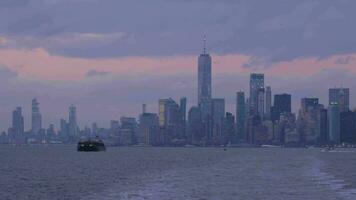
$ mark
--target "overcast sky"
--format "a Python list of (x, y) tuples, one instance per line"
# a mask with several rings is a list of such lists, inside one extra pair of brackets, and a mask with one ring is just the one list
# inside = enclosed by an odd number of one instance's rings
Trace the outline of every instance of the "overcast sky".
[(148, 111), (157, 112), (158, 99), (171, 97), (177, 100), (183, 96), (187, 97), (190, 106), (196, 104), (197, 88), (197, 57), (202, 49), (202, 37), (206, 34), (208, 51), (213, 56), (213, 96), (227, 98), (227, 111), (234, 112), (234, 104), (236, 91), (242, 90), (248, 93), (248, 79), (251, 72), (266, 73), (266, 85), (271, 85), (273, 93), (291, 93), (293, 97), (293, 107), (295, 112), (298, 108), (302, 97), (319, 97), (322, 103), (327, 104), (327, 88), (337, 86), (351, 87), (351, 105), (356, 106), (354, 95), (356, 86), (356, 27), (354, 21), (356, 17), (356, 1), (352, 0), (271, 0), (267, 1), (255, 0), (68, 0), (0, 0), (0, 129), (6, 129), (10, 126), (11, 112), (17, 105), (24, 108), (25, 124), (29, 128), (31, 99), (36, 97), (40, 103), (45, 128), (50, 123), (58, 124), (60, 118), (68, 118), (68, 107), (71, 103), (77, 106), (79, 122), (82, 127), (96, 121), (100, 126), (108, 127), (110, 119), (118, 119), (121, 115), (138, 117), (142, 103), (148, 104)]

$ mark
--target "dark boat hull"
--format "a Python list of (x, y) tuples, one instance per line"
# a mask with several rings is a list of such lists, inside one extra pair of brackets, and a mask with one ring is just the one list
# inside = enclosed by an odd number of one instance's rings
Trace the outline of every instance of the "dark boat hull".
[(90, 152), (106, 151), (106, 148), (104, 144), (100, 142), (84, 141), (86, 142), (79, 142), (77, 147), (77, 151)]

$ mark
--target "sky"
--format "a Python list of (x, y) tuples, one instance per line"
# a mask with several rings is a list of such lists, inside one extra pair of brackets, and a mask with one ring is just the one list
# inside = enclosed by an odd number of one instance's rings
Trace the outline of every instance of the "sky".
[(78, 121), (81, 127), (96, 122), (102, 127), (108, 127), (111, 119), (117, 120), (122, 116), (130, 116), (137, 117), (141, 111), (141, 104), (145, 103), (149, 112), (157, 112), (158, 99), (171, 97), (177, 100), (184, 96), (188, 98), (188, 106), (194, 106), (197, 101), (197, 57), (202, 51), (204, 34), (207, 39), (207, 48), (213, 59), (213, 97), (226, 98), (226, 110), (234, 113), (236, 92), (241, 90), (248, 93), (249, 74), (253, 72), (265, 73), (266, 85), (272, 86), (272, 94), (291, 93), (294, 112), (299, 108), (301, 97), (319, 97), (321, 103), (327, 104), (328, 87), (349, 87), (351, 92), (350, 106), (356, 107), (355, 89), (356, 85), (356, 29), (354, 25), (356, 0), (271, 0), (267, 1), (255, 0), (55, 0), (0, 0), (0, 129), (7, 129), (11, 123), (11, 113), (17, 105), (23, 107), (26, 128), (30, 126), (31, 99), (36, 97), (40, 103), (40, 109), (43, 116), (43, 126), (53, 123), (58, 126), (60, 118), (68, 118), (68, 107), (72, 104), (77, 105)]

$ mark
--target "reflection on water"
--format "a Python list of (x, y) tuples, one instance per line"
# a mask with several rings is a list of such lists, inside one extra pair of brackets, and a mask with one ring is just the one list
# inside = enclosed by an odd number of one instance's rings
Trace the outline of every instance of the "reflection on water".
[(355, 181), (356, 151), (348, 150), (339, 153), (321, 152), (317, 149), (248, 149), (236, 148), (225, 151), (219, 148), (109, 148), (107, 152), (85, 153), (77, 153), (74, 146), (53, 146), (45, 147), (37, 146), (33, 147), (25, 146), (21, 147), (1, 146), (0, 185), (1, 190), (0, 199), (165, 199), (328, 199), (351, 199), (355, 192), (356, 185)]

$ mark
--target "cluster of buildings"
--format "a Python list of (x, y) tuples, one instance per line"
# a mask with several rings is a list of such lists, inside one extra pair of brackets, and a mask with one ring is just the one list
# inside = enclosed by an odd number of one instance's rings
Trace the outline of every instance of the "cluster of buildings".
[(90, 128), (79, 129), (77, 122), (76, 106), (70, 106), (68, 120), (61, 118), (59, 130), (56, 131), (52, 123), (46, 130), (42, 126), (42, 120), (38, 100), (32, 100), (31, 130), (24, 132), (24, 122), (21, 107), (17, 107), (12, 114), (12, 125), (7, 132), (3, 132), (0, 136), (0, 143), (75, 143), (80, 137), (100, 137), (110, 144), (115, 145), (135, 145), (140, 144), (156, 146), (180, 146), (184, 145), (213, 146), (241, 144), (258, 145), (268, 144), (292, 146), (338, 144), (344, 143), (349, 144), (356, 144), (356, 111), (351, 111), (349, 107), (350, 93), (349, 88), (329, 88), (329, 105), (321, 105), (318, 98), (309, 97), (301, 99), (298, 114), (292, 112), (292, 99), (291, 94), (272, 94), (272, 88), (265, 85), (265, 74), (252, 73), (250, 76), (249, 91), (248, 97), (244, 91), (236, 92), (236, 110), (235, 114), (225, 111), (225, 99), (212, 97), (212, 58), (204, 49), (198, 60), (198, 102), (187, 111), (187, 100), (184, 96), (177, 103), (173, 98), (159, 99), (158, 104), (158, 113), (147, 112), (145, 103), (138, 119), (131, 117), (122, 117), (118, 120), (112, 120), (109, 128), (99, 128), (95, 122)]

